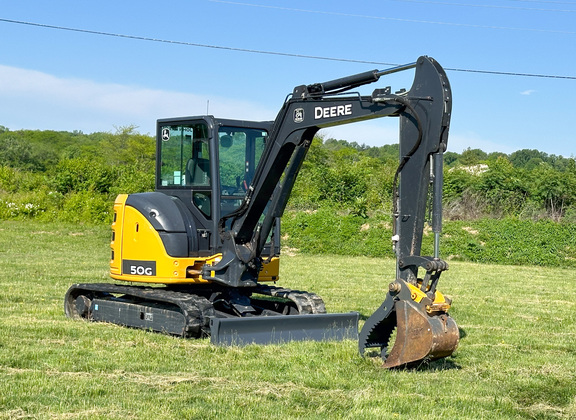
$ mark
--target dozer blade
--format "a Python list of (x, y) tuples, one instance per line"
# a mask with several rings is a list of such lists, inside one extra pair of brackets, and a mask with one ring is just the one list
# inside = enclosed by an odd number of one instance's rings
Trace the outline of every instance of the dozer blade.
[(251, 344), (278, 344), (293, 341), (311, 340), (315, 341), (357, 339), (359, 314), (353, 311), (352, 313), (296, 315), (235, 318), (211, 318), (210, 323), (211, 344), (226, 346), (235, 345), (241, 346)]
[[(359, 349), (361, 356), (369, 348), (380, 348), (380, 354), (384, 362), (384, 367), (389, 368), (413, 366), (423, 362), (437, 359), (451, 355), (457, 347), (459, 340), (459, 330), (454, 320), (445, 312), (433, 314), (429, 314), (423, 305), (407, 299), (395, 300), (392, 296), (388, 295), (384, 303), (366, 322), (360, 334), (359, 343)], [(388, 347), (393, 344), (391, 351)], [(393, 334), (396, 329), (395, 340)]]

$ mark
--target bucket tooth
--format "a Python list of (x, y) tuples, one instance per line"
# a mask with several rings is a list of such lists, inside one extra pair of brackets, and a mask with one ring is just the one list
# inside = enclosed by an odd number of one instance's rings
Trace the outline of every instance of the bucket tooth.
[(395, 304), (397, 333), (393, 348), (385, 359), (384, 367), (389, 368), (410, 366), (426, 361), (430, 361), (451, 355), (457, 347), (459, 340), (459, 330), (454, 320), (446, 313), (431, 316), (416, 303), (412, 301), (401, 300)]
[(383, 359), (386, 354), (389, 341), (396, 326), (396, 321), (394, 313), (395, 302), (392, 296), (388, 294), (384, 302), (365, 322), (359, 336), (359, 352), (361, 356), (364, 356), (367, 349), (374, 348), (379, 348)]

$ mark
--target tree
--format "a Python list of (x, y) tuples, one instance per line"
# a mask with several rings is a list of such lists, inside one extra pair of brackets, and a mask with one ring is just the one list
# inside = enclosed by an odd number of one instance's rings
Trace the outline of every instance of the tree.
[(523, 170), (515, 168), (507, 158), (501, 157), (494, 161), (489, 163), (489, 170), (481, 174), (478, 186), (479, 190), (485, 198), (490, 209), (493, 213), (516, 214), (521, 209), (525, 202), (528, 195), (528, 187)]
[(530, 161), (533, 166), (535, 162), (546, 162), (548, 158), (548, 154), (532, 149), (523, 149), (515, 152), (510, 155), (509, 159), (513, 166), (519, 168), (526, 168)]
[(479, 149), (471, 149), (470, 147), (463, 151), (459, 159), (461, 164), (467, 166), (474, 165), (478, 164), (487, 159), (488, 155), (483, 151)]
[(137, 127), (133, 125), (118, 127), (115, 134), (108, 133), (100, 144), (107, 163), (114, 166), (129, 165), (135, 165), (142, 169), (150, 168), (153, 171), (155, 158), (155, 139), (150, 136), (141, 134), (136, 131)]
[(39, 148), (35, 148), (26, 140), (11, 136), (0, 138), (0, 164), (20, 169), (29, 170), (36, 172), (44, 171), (49, 164), (55, 161), (55, 155), (50, 152), (45, 152)]
[(532, 196), (537, 200), (545, 207), (550, 217), (555, 220), (559, 220), (564, 214), (567, 207), (576, 204), (576, 175), (573, 171), (561, 172), (554, 169), (551, 165), (543, 164), (532, 172), (533, 180)]
[(458, 161), (460, 155), (458, 153), (454, 152), (445, 152), (444, 155), (444, 164), (447, 166), (451, 166), (455, 165)]

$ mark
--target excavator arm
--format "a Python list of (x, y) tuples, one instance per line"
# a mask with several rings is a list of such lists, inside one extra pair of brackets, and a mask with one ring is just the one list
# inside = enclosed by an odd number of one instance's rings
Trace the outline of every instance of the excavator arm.
[[(420, 249), (430, 175), (429, 162), (432, 155), (437, 154), (439, 163), (446, 146), (451, 107), (450, 86), (443, 70), (434, 60), (428, 57), (420, 57), (418, 62), (382, 71), (376, 70), (323, 83), (297, 86), (291, 96), (284, 104), (275, 121), (260, 162), (242, 205), (221, 220), (221, 235), (224, 242), (223, 257), (221, 263), (204, 268), (206, 276), (214, 272), (213, 280), (235, 287), (254, 286), (249, 282), (243, 283), (242, 272), (259, 256), (277, 217), (282, 215), (297, 175), (315, 134), (322, 128), (390, 116), (400, 118), (400, 162), (397, 173), (398, 183), (395, 208), (405, 209), (412, 217), (397, 217), (396, 230), (399, 237), (396, 246), (402, 256), (419, 254)], [(376, 81), (383, 75), (405, 70), (416, 67), (414, 83), (410, 90), (392, 94), (389, 88), (375, 89), (371, 96), (341, 95), (344, 91)], [(231, 218), (231, 229), (224, 227)]]
[[(284, 104), (275, 121), (265, 150), (243, 203), (237, 210), (223, 218), (220, 223), (223, 243), (222, 261), (204, 267), (204, 278), (234, 287), (252, 287), (262, 264), (260, 255), (277, 217), (282, 215), (297, 175), (315, 134), (322, 128), (384, 117), (398, 117), (400, 121), (400, 156), (394, 184), (394, 231), (393, 240), (397, 261), (396, 280), (391, 283), (383, 304), (366, 322), (360, 334), (359, 349), (363, 356), (367, 348), (379, 348), (386, 367), (405, 366), (447, 356), (456, 348), (459, 337), (458, 328), (447, 312), (451, 302), (435, 289), (441, 273), (449, 267), (439, 257), (439, 237), (441, 229), (442, 197), (442, 162), (447, 143), (451, 111), (451, 90), (445, 72), (434, 59), (423, 56), (417, 62), (381, 71), (376, 70), (318, 84), (297, 86)], [(411, 90), (392, 93), (390, 88), (378, 88), (369, 96), (345, 93), (351, 89), (378, 81), (383, 75), (415, 68), (415, 76)], [(435, 237), (434, 256), (420, 256), (428, 198), (430, 189), (432, 194), (432, 226)], [(397, 330), (395, 344), (390, 352), (392, 336)], [(418, 275), (423, 269), (426, 273), (422, 280)]]

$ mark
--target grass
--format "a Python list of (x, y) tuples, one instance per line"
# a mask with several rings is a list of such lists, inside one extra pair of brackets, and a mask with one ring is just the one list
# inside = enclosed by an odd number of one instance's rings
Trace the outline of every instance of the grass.
[[(455, 355), (416, 370), (383, 371), (380, 361), (359, 358), (355, 341), (319, 343), (304, 342), (281, 345), (216, 348), (206, 340), (186, 340), (110, 325), (68, 320), (63, 313), (63, 296), (70, 283), (107, 280), (107, 268), (109, 232), (107, 228), (27, 222), (2, 221), (0, 227), (0, 419), (124, 419), (231, 418), (266, 419), (274, 418), (421, 419), (453, 418), (466, 419), (547, 419), (576, 418), (576, 271), (565, 269), (452, 263), (450, 270), (441, 277), (440, 290), (454, 298), (452, 314), (464, 334)], [(330, 312), (355, 310), (368, 317), (381, 302), (394, 272), (394, 261), (386, 259), (298, 255), (283, 257), (281, 285), (313, 291), (323, 296)]]

